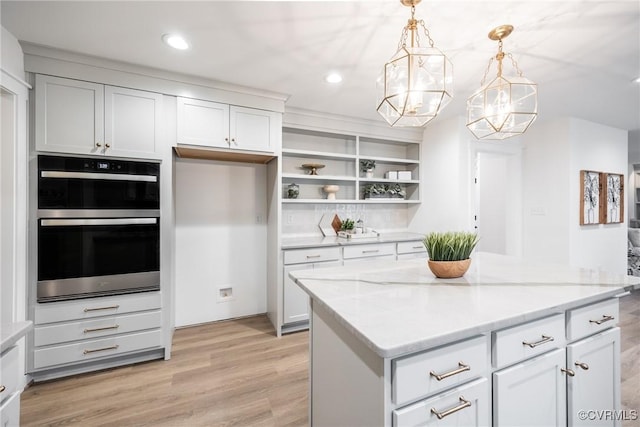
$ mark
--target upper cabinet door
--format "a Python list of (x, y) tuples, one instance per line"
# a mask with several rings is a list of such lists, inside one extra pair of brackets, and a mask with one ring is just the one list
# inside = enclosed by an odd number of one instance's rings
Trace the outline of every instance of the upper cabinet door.
[(104, 147), (104, 117), (103, 110), (104, 102), (103, 85), (42, 75), (36, 75), (36, 94), (35, 105), (36, 127), (36, 150), (85, 154), (102, 154)]
[(216, 103), (212, 102), (179, 97), (177, 100), (177, 143), (211, 147), (229, 148), (229, 105)]
[(160, 144), (160, 129), (162, 105), (162, 95), (156, 93), (109, 86), (105, 86), (105, 135), (104, 154), (109, 155), (131, 157), (152, 157)]
[(231, 148), (245, 150), (274, 152), (277, 145), (278, 132), (281, 128), (281, 117), (278, 113), (262, 110), (231, 106), (230, 115), (230, 144)]

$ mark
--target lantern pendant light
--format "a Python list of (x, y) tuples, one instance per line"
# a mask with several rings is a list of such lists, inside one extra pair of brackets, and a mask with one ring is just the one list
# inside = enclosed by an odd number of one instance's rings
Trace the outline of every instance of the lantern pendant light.
[[(503, 39), (513, 32), (513, 25), (502, 25), (489, 32), (488, 37), (492, 40), (498, 41), (498, 52), (495, 57), (497, 64), (497, 76), (490, 82), (485, 84), (486, 77), (490, 70), (494, 57), (491, 58), (480, 87), (467, 101), (467, 128), (479, 139), (496, 139), (500, 140), (524, 133), (535, 120), (537, 116), (537, 85), (525, 77), (510, 53), (506, 55), (503, 51)], [(510, 59), (517, 74), (513, 76), (503, 76), (503, 60), (506, 56)]]
[[(385, 65), (377, 82), (378, 89), (377, 110), (391, 126), (423, 126), (432, 119), (451, 101), (453, 93), (453, 67), (451, 62), (440, 50), (435, 47), (423, 20), (416, 20), (415, 15), (415, 6), (422, 0), (401, 0), (402, 4), (411, 8), (411, 17), (403, 29), (397, 51)], [(420, 45), (419, 26), (423, 29), (429, 45), (424, 47)]]

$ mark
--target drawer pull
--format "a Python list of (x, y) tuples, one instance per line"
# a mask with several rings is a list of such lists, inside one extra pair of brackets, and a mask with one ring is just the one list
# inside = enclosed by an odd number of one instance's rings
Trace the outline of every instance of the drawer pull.
[(83, 352), (83, 354), (87, 354), (104, 351), (111, 350), (115, 350), (119, 348), (119, 345), (114, 345), (112, 346), (95, 349), (85, 349)]
[(459, 411), (465, 408), (472, 406), (471, 402), (467, 400), (462, 396), (460, 396), (459, 399), (462, 403), (457, 406), (451, 408), (440, 412), (434, 408), (431, 408), (431, 413), (435, 414), (438, 419), (442, 419), (447, 416)]
[(470, 366), (463, 363), (464, 362), (459, 362), (458, 364), (459, 368), (442, 374), (437, 374), (431, 370), (430, 375), (434, 377), (435, 377), (437, 381), (440, 381), (451, 376), (470, 370)]
[(362, 252), (363, 254), (368, 253), (377, 253), (381, 251), (378, 249), (374, 249), (376, 250), (363, 250)]
[(538, 341), (534, 342), (529, 342), (523, 341), (523, 345), (529, 346), (530, 348), (534, 348), (538, 346), (554, 340), (554, 338), (550, 336), (542, 335), (542, 339)]
[(96, 328), (87, 328), (82, 332), (86, 333), (102, 331), (107, 330), (118, 329), (119, 327), (119, 325), (117, 323), (116, 325), (104, 327)]
[(308, 259), (319, 258), (322, 256), (320, 255), (307, 255), (306, 258)]
[(585, 362), (580, 362), (576, 361), (575, 364), (575, 366), (577, 366), (583, 369), (584, 370), (588, 370), (589, 368), (588, 364), (584, 363)]
[(411, 248), (416, 249), (422, 249), (425, 247), (422, 245), (418, 246), (414, 246)]
[(575, 376), (575, 372), (573, 370), (569, 369), (561, 368), (560, 370), (565, 373), (569, 376), (571, 377)]
[(603, 315), (602, 319), (596, 320), (589, 320), (590, 323), (594, 323), (597, 325), (599, 325), (605, 322), (612, 320), (614, 320), (614, 317), (609, 315)]
[(119, 308), (119, 305), (115, 305), (113, 306), (102, 307), (92, 308), (86, 308), (85, 307), (84, 312), (98, 311), (105, 310), (110, 310), (114, 309), (114, 310)]
[(4, 392), (6, 388), (4, 385), (0, 385), (0, 393)]

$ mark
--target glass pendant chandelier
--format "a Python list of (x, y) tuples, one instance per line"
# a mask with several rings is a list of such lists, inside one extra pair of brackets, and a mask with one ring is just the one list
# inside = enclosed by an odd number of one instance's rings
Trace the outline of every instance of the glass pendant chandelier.
[[(495, 57), (497, 64), (497, 77), (485, 85), (486, 79), (495, 58), (491, 58), (482, 80), (480, 89), (467, 99), (467, 128), (479, 139), (496, 139), (500, 140), (524, 133), (537, 117), (537, 85), (525, 77), (510, 53), (506, 55), (503, 51), (503, 39), (513, 31), (513, 25), (502, 25), (489, 32), (488, 37), (492, 40), (498, 40), (498, 52)], [(505, 56), (509, 58), (517, 74), (513, 76), (503, 76), (503, 60)]]
[[(385, 65), (377, 82), (378, 89), (377, 110), (391, 126), (423, 126), (437, 115), (452, 100), (453, 76), (453, 67), (451, 62), (440, 50), (435, 47), (423, 20), (415, 20), (415, 6), (422, 0), (401, 0), (402, 4), (411, 8), (411, 17), (403, 29), (397, 52), (393, 56)], [(422, 27), (429, 46), (421, 47), (420, 38), (418, 27)]]

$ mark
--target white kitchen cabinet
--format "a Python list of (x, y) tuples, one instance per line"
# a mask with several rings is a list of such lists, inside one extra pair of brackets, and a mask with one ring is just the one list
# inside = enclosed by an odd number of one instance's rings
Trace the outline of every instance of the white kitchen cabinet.
[(564, 370), (566, 361), (564, 347), (544, 354), (493, 373), (493, 425), (513, 427), (520, 426), (566, 426), (566, 383)]
[(297, 270), (308, 269), (315, 269), (332, 267), (342, 265), (341, 261), (331, 261), (327, 262), (321, 262), (304, 264), (290, 265), (284, 267), (284, 284), (283, 293), (284, 297), (283, 304), (283, 324), (289, 324), (304, 321), (308, 321), (309, 317), (309, 297), (289, 276), (289, 272)]
[(614, 417), (593, 417), (582, 420), (579, 415), (579, 411), (598, 411), (602, 414), (611, 413), (620, 409), (620, 328), (614, 328), (606, 331), (567, 346), (567, 367), (573, 371), (574, 375), (567, 378), (567, 407), (568, 425), (573, 426), (619, 426), (621, 421)]
[(397, 260), (403, 260), (419, 258), (420, 259), (427, 259), (428, 255), (425, 247), (422, 241), (409, 241), (405, 242), (397, 242)]
[(14, 345), (3, 352), (0, 356), (0, 427), (11, 426), (18, 426), (20, 413), (20, 397), (21, 389), (19, 389), (19, 362), (18, 364), (19, 351), (18, 347)]
[(393, 427), (419, 427), (432, 426), (447, 427), (462, 426), (490, 426), (490, 396), (487, 378), (482, 378), (420, 402), (393, 411)]
[(37, 74), (36, 79), (35, 115), (36, 125), (35, 150), (48, 152), (115, 156), (120, 157), (157, 158), (155, 152), (160, 140), (162, 95), (155, 93)]
[(339, 247), (333, 246), (334, 247), (314, 248), (308, 248), (285, 251), (283, 256), (284, 262), (283, 289), (283, 325), (309, 321), (309, 296), (288, 276), (291, 271), (306, 269), (317, 269), (338, 266), (342, 265), (341, 258), (341, 251)]
[(148, 360), (162, 356), (163, 341), (161, 329), (162, 324), (161, 297), (159, 292), (146, 292), (133, 294), (37, 304), (35, 308), (33, 338), (30, 345), (29, 371), (36, 380), (53, 378), (103, 367), (117, 366), (121, 357), (139, 357), (143, 360)]
[(275, 152), (281, 128), (281, 119), (279, 114), (270, 111), (241, 107), (201, 100), (179, 97), (177, 101), (177, 143), (181, 145), (193, 145), (212, 148), (220, 148), (237, 150)]

